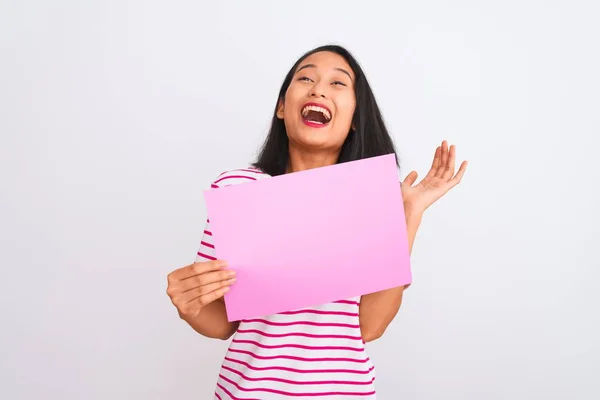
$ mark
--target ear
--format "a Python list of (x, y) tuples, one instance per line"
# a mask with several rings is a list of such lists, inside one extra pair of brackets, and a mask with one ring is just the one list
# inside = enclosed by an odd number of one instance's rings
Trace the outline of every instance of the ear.
[(278, 103), (276, 115), (278, 119), (284, 119), (284, 104), (283, 99), (280, 99)]

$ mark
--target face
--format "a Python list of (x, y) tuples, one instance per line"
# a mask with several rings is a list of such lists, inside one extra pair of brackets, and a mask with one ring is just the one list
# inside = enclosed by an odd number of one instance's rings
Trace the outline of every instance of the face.
[(354, 92), (354, 75), (350, 67), (343, 57), (337, 54), (329, 52), (319, 52), (311, 55), (301, 62), (295, 72), (283, 102), (278, 103), (277, 117), (283, 119), (291, 145), (316, 150), (339, 151), (345, 140), (352, 126), (352, 120), (356, 104)]

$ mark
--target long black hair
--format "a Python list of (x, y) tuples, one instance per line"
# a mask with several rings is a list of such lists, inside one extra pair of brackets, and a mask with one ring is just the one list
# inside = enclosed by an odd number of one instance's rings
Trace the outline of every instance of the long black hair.
[(356, 105), (352, 123), (353, 129), (351, 129), (341, 149), (337, 162), (340, 163), (394, 153), (399, 167), (398, 157), (391, 137), (388, 132), (371, 88), (363, 71), (356, 59), (348, 50), (338, 45), (325, 45), (313, 49), (307, 52), (298, 59), (287, 74), (280, 89), (272, 119), (270, 130), (265, 141), (253, 166), (272, 176), (285, 174), (289, 161), (289, 141), (283, 119), (277, 118), (277, 107), (280, 101), (283, 101), (294, 74), (300, 63), (309, 56), (315, 53), (325, 51), (332, 52), (343, 57), (354, 72), (355, 78), (355, 91)]

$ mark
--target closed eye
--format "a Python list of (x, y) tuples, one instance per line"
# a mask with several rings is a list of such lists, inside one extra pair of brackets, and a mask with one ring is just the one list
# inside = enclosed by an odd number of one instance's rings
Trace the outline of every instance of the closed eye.
[(310, 78), (303, 76), (299, 78), (298, 77), (298, 81), (313, 81)]
[(335, 81), (331, 84), (338, 85), (347, 86), (346, 84), (340, 81)]

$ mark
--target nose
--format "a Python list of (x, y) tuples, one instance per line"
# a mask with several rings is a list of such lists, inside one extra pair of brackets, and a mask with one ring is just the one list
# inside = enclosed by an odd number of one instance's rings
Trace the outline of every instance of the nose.
[(325, 84), (320, 81), (320, 80), (314, 84), (311, 89), (310, 93), (310, 97), (317, 97), (326, 98), (326, 93)]

